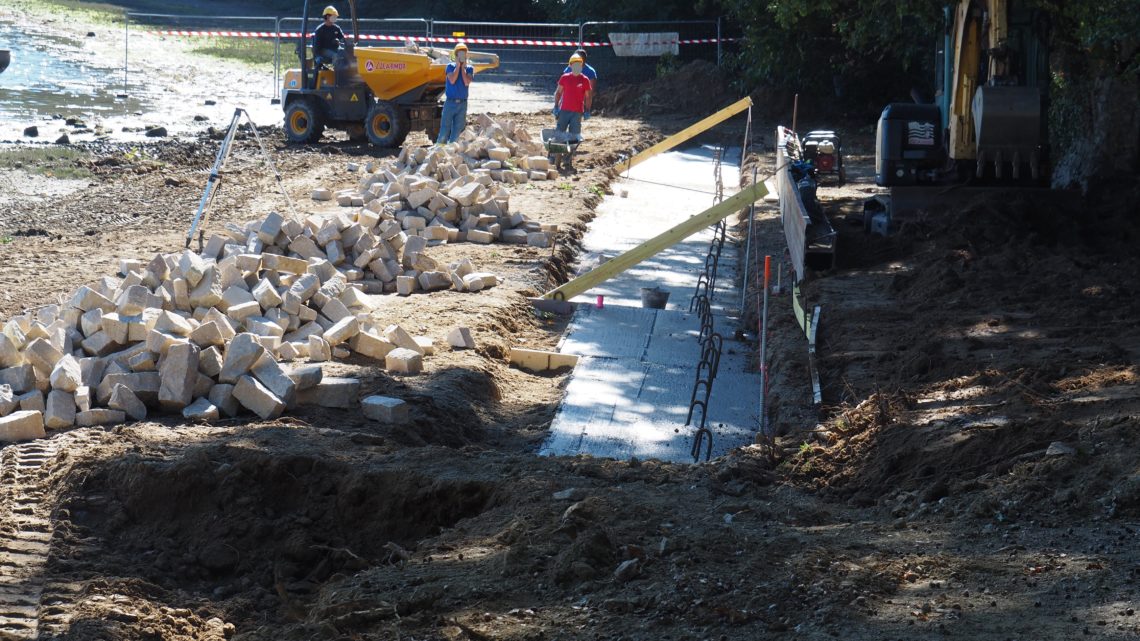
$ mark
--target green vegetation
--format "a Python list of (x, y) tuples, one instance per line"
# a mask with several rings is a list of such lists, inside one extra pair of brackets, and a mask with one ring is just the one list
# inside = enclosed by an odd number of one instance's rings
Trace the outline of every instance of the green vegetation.
[(192, 49), (193, 52), (225, 59), (236, 60), (254, 65), (272, 66), (274, 62), (274, 42), (267, 40), (236, 38), (204, 38), (204, 43)]
[(88, 166), (91, 157), (87, 152), (71, 148), (41, 147), (15, 147), (0, 150), (0, 169), (18, 169), (50, 177), (65, 179), (87, 179), (93, 175)]

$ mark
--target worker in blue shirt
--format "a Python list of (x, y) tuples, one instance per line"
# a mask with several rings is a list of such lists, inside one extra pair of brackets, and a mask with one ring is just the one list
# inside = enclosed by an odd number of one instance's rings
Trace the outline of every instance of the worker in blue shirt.
[[(581, 71), (582, 75), (589, 79), (591, 83), (591, 94), (596, 91), (597, 73), (595, 69), (585, 62), (587, 58), (587, 52), (583, 49), (580, 48), (573, 53), (583, 60), (583, 67)], [(567, 74), (572, 72), (571, 66), (567, 65), (562, 74)]]
[(440, 129), (436, 144), (454, 143), (465, 128), (469, 90), (474, 74), (474, 68), (467, 64), (468, 48), (464, 43), (459, 43), (455, 46), (452, 56), (453, 61), (447, 65), (445, 77), (445, 99), (443, 107)]

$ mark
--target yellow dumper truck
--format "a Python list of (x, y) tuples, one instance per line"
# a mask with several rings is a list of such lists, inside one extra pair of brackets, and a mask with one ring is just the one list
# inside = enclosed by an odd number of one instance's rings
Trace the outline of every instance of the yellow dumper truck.
[[(399, 47), (359, 47), (359, 29), (354, 0), (350, 0), (353, 36), (338, 53), (332, 64), (316, 66), (307, 46), (309, 2), (305, 0), (301, 37), (297, 48), (301, 68), (286, 70), (282, 95), (286, 140), (296, 143), (315, 143), (327, 127), (346, 130), (352, 139), (366, 139), (376, 146), (387, 147), (400, 146), (411, 131), (422, 130), (434, 141), (440, 128), (442, 105), (439, 99), (445, 88), (445, 72), (451, 51), (419, 46), (411, 41)], [(493, 54), (469, 52), (469, 63), (477, 73), (499, 67), (499, 57)]]

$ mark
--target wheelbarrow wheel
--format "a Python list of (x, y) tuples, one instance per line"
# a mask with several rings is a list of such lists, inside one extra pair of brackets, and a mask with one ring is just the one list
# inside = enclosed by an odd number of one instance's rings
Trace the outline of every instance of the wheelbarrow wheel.
[(370, 142), (374, 145), (380, 147), (397, 147), (403, 143), (409, 132), (410, 123), (404, 111), (394, 104), (384, 101), (378, 101), (369, 109), (364, 123), (365, 131)]
[(310, 100), (300, 99), (290, 103), (285, 109), (285, 135), (288, 142), (300, 144), (309, 143), (315, 143), (322, 135), (325, 127), (323, 118)]

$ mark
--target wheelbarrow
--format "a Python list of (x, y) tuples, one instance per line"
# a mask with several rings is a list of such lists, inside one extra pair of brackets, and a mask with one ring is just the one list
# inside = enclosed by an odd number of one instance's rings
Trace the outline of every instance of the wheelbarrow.
[(563, 170), (572, 170), (572, 157), (582, 140), (580, 135), (575, 135), (568, 132), (559, 132), (552, 128), (544, 128), (541, 133), (544, 146), (548, 154), (549, 159), (556, 169)]

